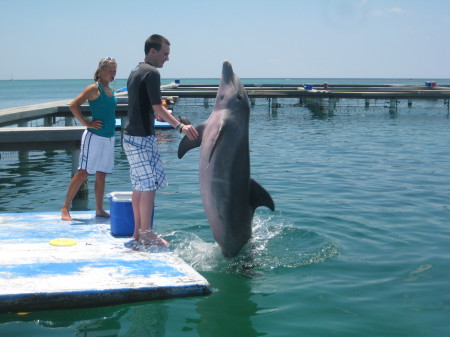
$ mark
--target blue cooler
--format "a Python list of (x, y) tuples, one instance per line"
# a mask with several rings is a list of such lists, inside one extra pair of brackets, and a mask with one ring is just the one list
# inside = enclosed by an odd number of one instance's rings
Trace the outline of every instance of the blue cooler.
[(114, 236), (132, 236), (134, 232), (134, 218), (132, 206), (132, 192), (112, 192), (107, 195), (110, 201), (110, 216), (111, 234)]

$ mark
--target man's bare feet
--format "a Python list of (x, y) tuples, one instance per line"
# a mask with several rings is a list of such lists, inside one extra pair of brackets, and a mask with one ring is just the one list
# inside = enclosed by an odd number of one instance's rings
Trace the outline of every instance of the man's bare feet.
[(103, 210), (99, 211), (96, 212), (96, 217), (101, 217), (110, 218), (110, 214)]
[(143, 233), (140, 233), (139, 240), (143, 245), (163, 246), (168, 246), (169, 244), (167, 241), (162, 238), (152, 231), (147, 231)]
[(61, 216), (62, 220), (69, 221), (73, 220), (72, 219), (72, 218), (69, 211), (66, 207), (63, 207), (61, 210)]

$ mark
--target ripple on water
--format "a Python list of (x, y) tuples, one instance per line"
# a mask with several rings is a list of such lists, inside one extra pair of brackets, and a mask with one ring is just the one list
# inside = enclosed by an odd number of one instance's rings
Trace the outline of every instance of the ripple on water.
[(263, 218), (255, 215), (253, 226), (253, 235), (251, 239), (238, 256), (232, 259), (225, 259), (222, 255), (218, 243), (205, 241), (203, 234), (184, 230), (173, 231), (164, 236), (171, 244), (171, 248), (174, 252), (198, 271), (229, 271), (252, 275), (284, 268), (294, 269), (306, 265), (322, 263), (338, 255), (338, 250), (327, 238), (312, 231), (303, 229), (291, 224), (287, 224), (276, 221), (275, 217)]

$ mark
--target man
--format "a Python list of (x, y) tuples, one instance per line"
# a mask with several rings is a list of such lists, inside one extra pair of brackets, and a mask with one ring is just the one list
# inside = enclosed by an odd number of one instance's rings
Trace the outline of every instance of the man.
[(130, 165), (130, 175), (133, 188), (132, 199), (132, 204), (135, 221), (135, 226), (133, 238), (146, 245), (168, 245), (166, 241), (155, 234), (152, 230), (153, 209), (156, 190), (165, 188), (168, 186), (159, 152), (157, 146), (154, 127), (154, 119), (157, 114), (192, 141), (198, 137), (198, 131), (191, 125), (185, 125), (179, 122), (162, 104), (160, 86), (160, 75), (157, 68), (162, 68), (165, 62), (169, 60), (170, 48), (170, 43), (165, 37), (156, 34), (149, 37), (145, 43), (145, 58), (131, 73), (127, 81), (129, 105), (128, 112), (128, 122), (124, 129), (123, 145)]

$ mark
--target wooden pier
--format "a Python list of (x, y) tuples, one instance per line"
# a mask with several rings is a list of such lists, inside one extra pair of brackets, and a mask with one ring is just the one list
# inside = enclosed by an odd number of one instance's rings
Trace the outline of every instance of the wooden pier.
[[(73, 117), (69, 109), (70, 100), (0, 110), (0, 150), (22, 150), (27, 147), (40, 148), (78, 148), (83, 127), (73, 126)], [(269, 84), (257, 85), (244, 85), (253, 106), (255, 99), (261, 98), (268, 99), (273, 103), (279, 98), (296, 98), (307, 103), (312, 101), (316, 104), (323, 99), (350, 99), (365, 100), (365, 106), (369, 107), (371, 99), (384, 99), (390, 102), (390, 108), (395, 109), (399, 100), (408, 100), (408, 107), (413, 100), (443, 100), (449, 108), (450, 92), (450, 86), (419, 85), (379, 85), (375, 86), (361, 85), (337, 85), (322, 83), (320, 84), (300, 84), (278, 85)], [(162, 96), (174, 98), (175, 102), (185, 98), (202, 98), (206, 100), (217, 97), (218, 85), (201, 85), (169, 84), (161, 87)], [(116, 109), (116, 117), (121, 119), (124, 126), (128, 108), (127, 92), (121, 92), (117, 94), (119, 104)], [(51, 126), (54, 117), (67, 117), (65, 125), (58, 129)], [(44, 126), (32, 129), (28, 127), (27, 123), (37, 119), (45, 119)], [(89, 105), (81, 106), (81, 111), (89, 115)], [(13, 128), (4, 128), (12, 125), (18, 125)]]
[(40, 150), (72, 149), (76, 149), (80, 147), (82, 133), (84, 132), (85, 128), (84, 126), (76, 126), (50, 127), (10, 127), (0, 128), (0, 151)]
[[(305, 84), (277, 85), (265, 84), (267, 85), (244, 85), (248, 94), (249, 98), (301, 98), (305, 97), (314, 98), (333, 98), (372, 99), (450, 99), (450, 86), (426, 86), (398, 85), (379, 85), (375, 86), (359, 85), (330, 85), (322, 83), (309, 85)], [(201, 86), (193, 85), (179, 85), (162, 89), (162, 94), (168, 96), (198, 98), (215, 98), (217, 93), (218, 85), (205, 85)]]

